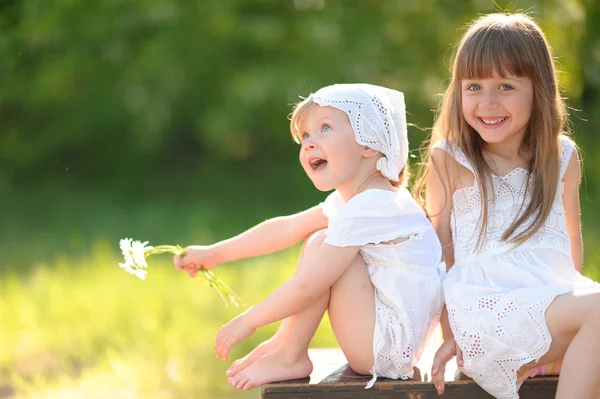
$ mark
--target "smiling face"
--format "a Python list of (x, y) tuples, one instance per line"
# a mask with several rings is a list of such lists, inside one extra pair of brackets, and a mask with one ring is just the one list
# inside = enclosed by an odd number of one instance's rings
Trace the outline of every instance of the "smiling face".
[(481, 137), (487, 144), (520, 143), (525, 135), (530, 122), (533, 100), (533, 86), (531, 80), (526, 77), (517, 77), (509, 74), (504, 78), (494, 71), (492, 78), (478, 79), (465, 79), (461, 81), (461, 92), (462, 112), (466, 121)]
[(335, 189), (350, 193), (362, 182), (363, 171), (366, 158), (365, 156), (374, 150), (369, 150), (356, 142), (355, 135), (347, 115), (342, 111), (332, 107), (314, 105), (300, 122), (295, 136), (300, 143), (301, 147), (299, 157), (301, 165), (317, 189), (324, 191)]

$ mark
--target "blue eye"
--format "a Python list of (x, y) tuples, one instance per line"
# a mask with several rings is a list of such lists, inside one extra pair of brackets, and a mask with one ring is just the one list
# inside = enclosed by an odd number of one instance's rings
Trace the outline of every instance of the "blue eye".
[(309, 138), (309, 133), (305, 132), (304, 134), (303, 132), (300, 136), (301, 141), (302, 140), (306, 140), (305, 139)]
[(472, 84), (467, 87), (466, 90), (471, 91), (479, 91), (481, 89), (480, 85), (476, 84)]
[(327, 124), (323, 124), (321, 128), (321, 132), (325, 132), (331, 130), (331, 126)]
[(507, 84), (504, 84), (500, 86), (500, 90), (503, 91), (513, 90), (511, 86)]

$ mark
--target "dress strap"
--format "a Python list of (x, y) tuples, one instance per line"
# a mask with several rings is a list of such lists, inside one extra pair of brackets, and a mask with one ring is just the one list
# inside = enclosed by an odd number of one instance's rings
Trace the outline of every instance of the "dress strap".
[(452, 157), (460, 164), (469, 170), (474, 174), (476, 174), (473, 167), (464, 153), (457, 145), (447, 140), (442, 140), (435, 144), (432, 148), (440, 148), (446, 152)]
[(561, 180), (563, 178), (570, 161), (573, 151), (575, 148), (575, 143), (571, 139), (566, 136), (561, 136), (560, 138), (561, 148), (561, 152), (559, 164), (560, 176), (559, 174)]

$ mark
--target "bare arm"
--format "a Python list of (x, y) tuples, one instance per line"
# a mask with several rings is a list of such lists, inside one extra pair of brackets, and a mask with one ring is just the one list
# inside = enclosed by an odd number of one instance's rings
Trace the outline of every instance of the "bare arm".
[(581, 272), (583, 260), (583, 244), (581, 231), (580, 212), (579, 190), (581, 178), (581, 172), (579, 158), (576, 150), (574, 151), (564, 176), (563, 207), (564, 205), (566, 223), (571, 245), (571, 251), (575, 269)]
[[(454, 265), (454, 257), (452, 236), (450, 222), (450, 214), (452, 207), (452, 201), (453, 183), (441, 180), (446, 180), (453, 177), (449, 174), (448, 165), (448, 159), (449, 155), (444, 151), (440, 149), (434, 149), (431, 157), (427, 179), (426, 192), (426, 210), (435, 229), (442, 246), (442, 251), (447, 270), (448, 270)], [(446, 310), (444, 309), (441, 320), (442, 330), (445, 338), (453, 338), (448, 322)]]
[[(450, 221), (450, 215), (452, 207), (452, 194), (454, 190), (454, 182), (456, 178), (456, 171), (448, 166), (452, 161), (446, 152), (440, 149), (434, 149), (431, 156), (426, 188), (426, 210), (437, 233), (442, 246), (442, 251), (447, 270), (453, 266), (454, 262), (453, 244)], [(437, 351), (432, 366), (432, 381), (439, 395), (443, 394), (445, 387), (444, 376), (447, 362), (457, 355), (457, 362), (460, 367), (463, 363), (462, 354), (454, 338), (449, 322), (447, 309), (444, 305), (440, 320), (444, 342)]]
[(312, 233), (328, 226), (328, 218), (323, 214), (321, 206), (316, 206), (305, 211), (292, 215), (274, 218), (263, 222), (236, 236), (209, 246), (192, 245), (185, 248), (186, 257), (175, 256), (173, 261), (177, 270), (184, 270), (194, 277), (201, 267), (211, 269), (219, 264), (256, 256), (272, 253), (281, 250), (297, 243), (307, 238)]
[(232, 238), (219, 242), (213, 246), (219, 251), (219, 263), (224, 263), (240, 259), (276, 252), (295, 244), (305, 239), (312, 233), (318, 230), (326, 228), (328, 224), (328, 219), (323, 213), (320, 206), (316, 206), (305, 211), (292, 215), (274, 218), (261, 223), (242, 233)]

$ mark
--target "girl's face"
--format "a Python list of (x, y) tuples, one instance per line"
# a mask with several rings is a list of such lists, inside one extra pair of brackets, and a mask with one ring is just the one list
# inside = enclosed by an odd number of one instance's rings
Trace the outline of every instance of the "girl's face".
[(364, 147), (356, 142), (355, 135), (347, 115), (343, 111), (327, 106), (315, 106), (304, 119), (299, 127), (301, 132), (298, 138), (301, 144), (299, 157), (301, 165), (317, 189), (324, 191), (335, 189), (351, 191), (355, 186), (363, 158)]
[(494, 71), (493, 77), (486, 79), (466, 79), (461, 82), (462, 112), (465, 119), (469, 125), (474, 128), (485, 142), (491, 144), (510, 144), (520, 145), (528, 126), (532, 110), (533, 96), (533, 85), (529, 78), (509, 75), (504, 79)]

